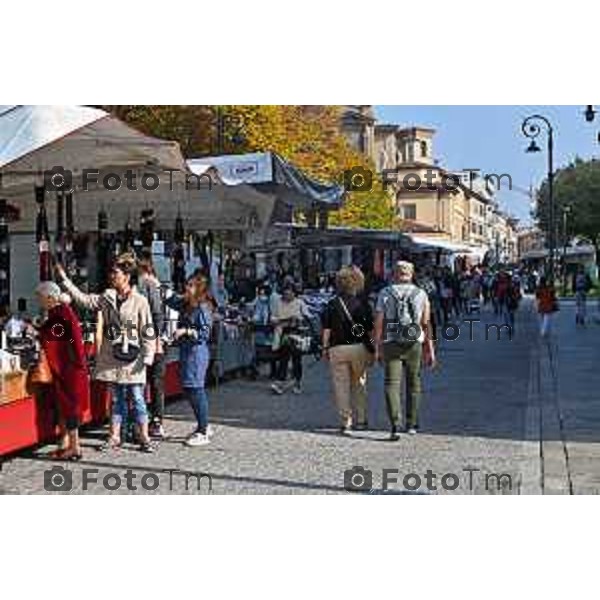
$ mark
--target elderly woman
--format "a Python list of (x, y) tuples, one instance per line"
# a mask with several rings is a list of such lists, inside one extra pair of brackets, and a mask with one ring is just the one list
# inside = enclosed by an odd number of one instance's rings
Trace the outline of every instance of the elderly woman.
[(40, 305), (47, 315), (39, 330), (40, 342), (52, 375), (52, 392), (58, 404), (60, 427), (62, 431), (62, 437), (59, 449), (52, 456), (62, 460), (79, 460), (82, 456), (78, 432), (81, 416), (82, 407), (89, 403), (89, 379), (81, 325), (76, 314), (70, 306), (63, 302), (64, 298), (58, 285), (52, 282), (44, 282), (38, 286), (36, 292)]
[(367, 392), (366, 385), (368, 364), (372, 363), (373, 349), (370, 341), (373, 328), (373, 316), (371, 308), (362, 294), (364, 287), (364, 277), (359, 268), (347, 267), (340, 270), (336, 277), (337, 295), (329, 301), (322, 315), (322, 336), (323, 358), (329, 361), (335, 400), (340, 420), (342, 434), (346, 434), (350, 429), (363, 430), (368, 428)]
[(135, 260), (129, 255), (123, 255), (116, 259), (109, 272), (110, 287), (101, 294), (86, 294), (68, 279), (61, 265), (56, 266), (57, 275), (75, 302), (90, 310), (102, 312), (104, 338), (97, 357), (95, 379), (112, 384), (113, 404), (110, 435), (107, 447), (118, 447), (121, 443), (121, 429), (128, 417), (128, 395), (131, 395), (135, 409), (141, 452), (153, 452), (148, 430), (148, 414), (144, 393), (146, 381), (146, 367), (152, 365), (156, 348), (156, 339), (159, 333), (153, 325), (149, 303), (131, 284), (131, 278), (136, 268)]

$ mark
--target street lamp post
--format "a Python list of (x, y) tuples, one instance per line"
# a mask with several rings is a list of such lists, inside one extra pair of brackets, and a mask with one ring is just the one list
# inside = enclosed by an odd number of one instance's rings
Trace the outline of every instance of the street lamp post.
[(548, 218), (549, 222), (547, 228), (549, 236), (549, 265), (550, 281), (553, 285), (555, 276), (555, 249), (556, 245), (555, 226), (555, 212), (553, 188), (553, 128), (549, 120), (545, 117), (538, 114), (527, 117), (522, 124), (522, 133), (531, 140), (526, 152), (538, 152), (542, 151), (535, 140), (542, 132), (545, 126), (547, 137), (548, 171)]
[(585, 110), (584, 113), (585, 118), (587, 122), (593, 122), (595, 118), (595, 115), (597, 111), (594, 109), (593, 105), (587, 105)]
[[(587, 105), (585, 110), (584, 112), (585, 120), (588, 122), (592, 122), (595, 120), (595, 116), (598, 111), (594, 109), (594, 105)], [(600, 133), (598, 133), (597, 136), (597, 140), (600, 145)]]
[(568, 216), (572, 208), (568, 205), (566, 205), (562, 208), (563, 222), (563, 264), (563, 295), (566, 295), (567, 281), (567, 252), (568, 238), (567, 236), (568, 232), (567, 228), (568, 220)]

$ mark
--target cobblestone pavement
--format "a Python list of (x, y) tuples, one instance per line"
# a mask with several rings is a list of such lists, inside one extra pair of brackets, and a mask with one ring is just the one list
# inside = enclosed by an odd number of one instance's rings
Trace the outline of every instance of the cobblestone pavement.
[[(388, 475), (399, 480), (388, 487), (394, 493), (432, 493), (493, 494), (590, 492), (598, 487), (600, 477), (595, 436), (600, 429), (600, 398), (579, 382), (595, 376), (593, 358), (597, 353), (598, 326), (572, 333), (571, 306), (561, 311), (556, 328), (557, 338), (550, 344), (540, 344), (531, 301), (526, 299), (517, 317), (514, 338), (510, 341), (505, 331), (499, 342), (492, 328), (486, 341), (486, 326), (496, 318), (486, 309), (471, 326), (457, 319), (462, 334), (456, 341), (441, 341), (440, 368), (426, 376), (421, 432), (416, 436), (403, 435), (398, 443), (389, 442), (383, 397), (383, 371), (377, 366), (369, 373), (370, 431), (339, 436), (326, 365), (307, 357), (303, 395), (272, 396), (267, 381), (232, 380), (210, 391), (211, 417), (216, 429), (212, 445), (191, 450), (181, 443), (192, 427), (192, 412), (183, 401), (168, 404), (167, 438), (153, 455), (141, 454), (132, 447), (106, 453), (97, 452), (101, 431), (86, 433), (84, 460), (76, 465), (62, 465), (72, 469), (72, 493), (157, 493), (147, 489), (159, 482), (159, 493), (209, 493), (209, 478), (199, 479), (189, 474), (209, 474), (213, 493), (344, 493), (344, 472), (357, 466), (372, 472), (372, 492), (381, 493), (383, 469), (398, 470)], [(25, 452), (4, 463), (0, 478), (0, 493), (44, 493), (44, 470), (60, 465), (44, 459), (47, 447)], [(120, 476), (120, 489), (113, 491), (106, 490), (101, 481), (110, 472)], [(83, 469), (98, 469), (91, 474), (99, 481), (82, 491)], [(128, 481), (139, 489), (127, 490), (126, 470), (130, 469), (137, 479)], [(419, 475), (422, 485), (415, 491), (405, 489), (418, 486), (417, 477), (403, 478), (410, 474)], [(106, 481), (116, 487), (115, 475)]]
[(600, 303), (589, 303), (589, 319), (586, 327), (575, 326), (575, 302), (562, 302), (554, 327), (554, 334), (550, 343), (541, 345), (540, 358), (541, 380), (547, 382), (540, 404), (541, 447), (544, 493), (597, 494), (600, 490), (600, 373), (598, 365), (600, 354)]

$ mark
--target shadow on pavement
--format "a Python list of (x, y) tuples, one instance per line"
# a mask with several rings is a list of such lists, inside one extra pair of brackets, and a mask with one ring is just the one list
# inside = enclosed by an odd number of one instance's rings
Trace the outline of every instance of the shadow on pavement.
[[(256, 484), (286, 488), (337, 492), (347, 492), (342, 485), (331, 485), (309, 482), (303, 482), (283, 479), (228, 475), (209, 471), (202, 471), (180, 470), (173, 467), (154, 468), (147, 465), (122, 463), (84, 459), (70, 466), (71, 470), (87, 467), (96, 467), (100, 469), (110, 469), (115, 472), (122, 473), (128, 469), (139, 472), (163, 475), (172, 472), (174, 477), (183, 478), (192, 475), (208, 476), (214, 481)], [(63, 464), (58, 461), (48, 461), (48, 463)]]

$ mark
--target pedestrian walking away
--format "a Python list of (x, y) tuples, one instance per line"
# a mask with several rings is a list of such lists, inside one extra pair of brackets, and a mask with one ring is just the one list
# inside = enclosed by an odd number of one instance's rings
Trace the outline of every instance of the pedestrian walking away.
[(367, 387), (367, 368), (373, 361), (375, 348), (372, 343), (373, 316), (372, 311), (364, 295), (364, 276), (358, 268), (346, 267), (338, 272), (336, 278), (337, 295), (329, 301), (322, 315), (322, 337), (323, 359), (329, 362), (335, 402), (339, 416), (341, 433), (346, 434), (351, 428), (365, 431), (368, 427)]
[(553, 314), (559, 310), (559, 307), (554, 288), (552, 284), (545, 277), (541, 277), (539, 287), (536, 292), (537, 310), (540, 316), (540, 334), (542, 338), (547, 338), (551, 332), (552, 318)]
[[(375, 321), (375, 334), (376, 360), (384, 362), (385, 376), (385, 393), (386, 405), (391, 428), (391, 441), (399, 439), (398, 433), (405, 422), (408, 433), (415, 434), (419, 427), (418, 419), (422, 392), (421, 369), (422, 360), (432, 367), (435, 363), (435, 351), (429, 328), (430, 307), (427, 294), (413, 283), (414, 267), (412, 263), (400, 260), (395, 267), (393, 284), (383, 289), (377, 298)], [(402, 389), (406, 378), (406, 394), (402, 395)], [(406, 397), (401, 415), (402, 396)]]

